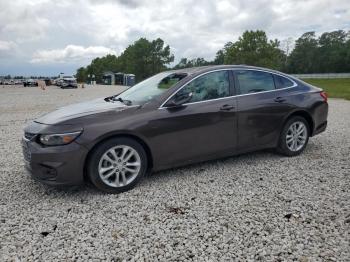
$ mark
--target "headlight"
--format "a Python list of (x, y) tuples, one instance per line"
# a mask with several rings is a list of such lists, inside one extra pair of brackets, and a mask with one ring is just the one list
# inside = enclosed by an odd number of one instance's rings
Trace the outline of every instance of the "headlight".
[(59, 134), (43, 134), (39, 136), (39, 139), (41, 143), (48, 146), (65, 145), (70, 143), (76, 139), (82, 132), (83, 131), (76, 131), (78, 132), (74, 132)]

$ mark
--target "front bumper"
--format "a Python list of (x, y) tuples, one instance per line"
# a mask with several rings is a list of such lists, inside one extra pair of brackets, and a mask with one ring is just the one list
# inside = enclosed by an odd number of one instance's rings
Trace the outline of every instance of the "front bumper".
[(22, 146), (25, 164), (27, 170), (35, 180), (38, 180), (46, 184), (56, 186), (68, 186), (79, 185), (83, 183), (84, 160), (87, 154), (87, 149), (76, 142), (73, 142), (67, 145), (60, 146), (44, 147), (34, 141), (23, 138), (22, 141)]
[(77, 86), (77, 83), (64, 83), (60, 86), (63, 88), (69, 88), (67, 87), (77, 88), (78, 84)]

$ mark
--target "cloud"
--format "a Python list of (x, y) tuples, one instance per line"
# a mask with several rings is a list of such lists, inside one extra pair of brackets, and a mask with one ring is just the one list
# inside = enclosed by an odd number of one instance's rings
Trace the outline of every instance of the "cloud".
[(143, 2), (142, 1), (134, 0), (89, 0), (90, 3), (95, 4), (107, 3), (112, 4), (118, 4), (126, 6), (126, 7), (135, 8), (143, 4)]
[(102, 46), (92, 46), (86, 47), (75, 45), (68, 45), (63, 49), (42, 50), (35, 52), (32, 59), (31, 58), (31, 63), (77, 63), (93, 59), (94, 58), (102, 56), (109, 54), (116, 54), (115, 50)]
[(45, 1), (29, 1), (29, 4), (19, 0), (14, 0), (8, 1), (4, 0), (0, 0), (0, 37), (6, 37), (16, 41), (17, 42), (26, 42), (41, 39), (46, 36), (47, 30), (49, 27), (51, 22), (49, 17), (43, 16), (43, 10), (45, 6)]
[[(120, 53), (130, 44), (142, 36), (150, 40), (161, 37), (171, 48), (177, 62), (181, 57), (195, 58), (199, 56), (209, 59), (213, 59), (217, 50), (223, 47), (227, 41), (236, 41), (245, 30), (263, 30), (267, 32), (269, 38), (277, 38), (281, 40), (291, 37), (295, 39), (307, 31), (316, 31), (319, 35), (323, 32), (341, 29), (350, 30), (350, 0), (201, 0), (80, 0), (62, 0), (58, 1), (44, 0), (0, 0), (0, 40), (16, 44), (17, 54), (16, 62), (12, 57), (7, 62), (22, 64), (30, 61), (38, 66), (45, 62), (44, 70), (59, 63), (60, 70), (65, 65), (76, 63), (80, 65), (88, 65), (90, 58), (112, 52)], [(8, 67), (3, 62), (0, 66), (0, 74)], [(100, 51), (86, 51), (98, 47)], [(2, 51), (2, 55), (10, 53), (12, 51)]]
[(0, 39), (0, 51), (8, 51), (13, 50), (16, 46), (16, 44), (14, 42), (10, 41), (1, 41)]
[(17, 44), (11, 41), (4, 41), (0, 40), (0, 59), (2, 59), (12, 57), (17, 54)]
[(92, 31), (102, 44), (126, 46), (138, 38), (142, 36), (152, 39), (159, 37), (171, 46), (176, 60), (185, 56), (192, 58), (198, 56), (211, 59), (215, 56), (215, 52), (227, 42), (236, 40), (246, 30), (265, 30), (270, 38), (279, 37), (281, 40), (290, 37), (296, 38), (306, 31), (314, 30), (320, 33), (337, 29), (348, 29), (350, 25), (350, 2), (346, 0), (335, 0), (331, 2), (327, 0), (294, 1), (282, 0), (202, 0), (199, 5), (197, 0), (182, 0), (172, 1), (148, 0), (146, 5), (141, 5), (146, 2), (141, 0), (136, 8), (125, 8), (116, 1), (103, 1), (103, 4), (96, 5), (91, 10), (93, 24)]

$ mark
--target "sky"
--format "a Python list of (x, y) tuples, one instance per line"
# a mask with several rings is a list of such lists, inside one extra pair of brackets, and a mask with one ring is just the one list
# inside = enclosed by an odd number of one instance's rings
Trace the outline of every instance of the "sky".
[(276, 38), (283, 40), (291, 37), (295, 40), (306, 31), (316, 31), (317, 35), (323, 32), (342, 29), (346, 31), (350, 30), (350, 0), (206, 0), (58, 0), (0, 0), (0, 75), (33, 75), (54, 76), (60, 73), (73, 74), (78, 67), (88, 65), (93, 58), (111, 54), (119, 55), (127, 46), (142, 37), (152, 40), (160, 37), (170, 46), (176, 62), (182, 57), (192, 58), (203, 57), (210, 60), (214, 58), (216, 51), (229, 41), (236, 41), (245, 30), (264, 30), (270, 39)]

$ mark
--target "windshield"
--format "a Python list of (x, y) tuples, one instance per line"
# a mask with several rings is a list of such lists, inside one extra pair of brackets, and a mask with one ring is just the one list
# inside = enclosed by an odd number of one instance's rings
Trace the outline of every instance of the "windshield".
[(178, 82), (182, 79), (188, 75), (184, 73), (164, 72), (158, 74), (143, 81), (135, 85), (128, 89), (117, 97), (123, 100), (127, 100), (134, 104), (145, 103), (157, 97), (163, 93), (172, 86)]

